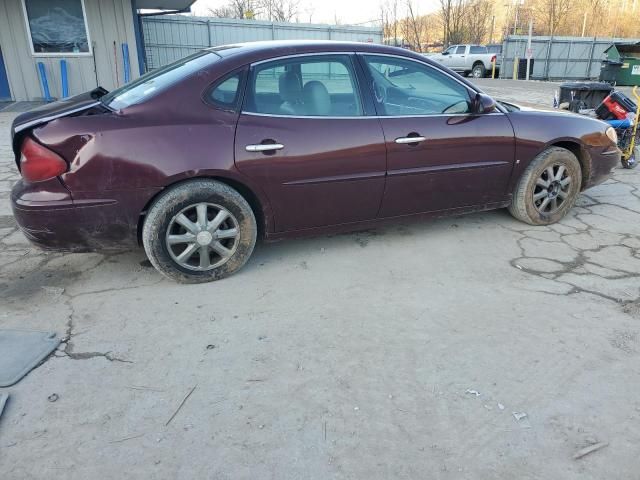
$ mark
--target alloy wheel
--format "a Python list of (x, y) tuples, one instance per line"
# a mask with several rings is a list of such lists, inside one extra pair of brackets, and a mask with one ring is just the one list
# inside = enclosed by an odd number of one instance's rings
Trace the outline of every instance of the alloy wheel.
[(547, 214), (552, 214), (559, 210), (568, 198), (572, 180), (567, 171), (565, 165), (554, 164), (544, 169), (536, 181), (533, 193), (533, 200), (535, 207), (540, 213)]
[(233, 255), (238, 247), (239, 239), (239, 223), (230, 211), (219, 205), (208, 203), (197, 203), (183, 209), (171, 219), (166, 233), (165, 244), (170, 255), (175, 262), (182, 267), (190, 270), (203, 271), (214, 269), (226, 263)]

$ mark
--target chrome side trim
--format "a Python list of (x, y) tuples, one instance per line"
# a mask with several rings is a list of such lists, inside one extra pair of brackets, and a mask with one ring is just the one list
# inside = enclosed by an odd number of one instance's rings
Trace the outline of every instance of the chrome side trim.
[(303, 185), (325, 183), (336, 182), (340, 182), (372, 179), (386, 176), (386, 172), (381, 171), (379, 172), (370, 172), (357, 174), (322, 177), (311, 178), (307, 179), (285, 182), (282, 184), (288, 186)]
[(319, 56), (330, 55), (334, 56), (339, 55), (348, 56), (357, 53), (353, 51), (343, 51), (341, 52), (321, 52), (303, 53), (284, 55), (254, 62), (250, 64), (251, 67), (283, 59), (300, 57)]
[(293, 115), (271, 114), (243, 111), (240, 113), (243, 115), (263, 117), (289, 118), (296, 119), (334, 120), (347, 119), (386, 119), (409, 118), (417, 118), (458, 117), (481, 116), (483, 117), (493, 115), (505, 115), (501, 112), (494, 112), (486, 114), (471, 114), (467, 113), (459, 114), (444, 114), (406, 115), (382, 116), (374, 115), (352, 116), (313, 116)]
[(621, 153), (621, 152), (618, 148), (614, 148), (613, 150), (606, 151), (601, 153), (601, 155), (613, 155)]
[(472, 169), (494, 167), (508, 166), (510, 162), (500, 161), (489, 161), (487, 162), (474, 162), (454, 164), (430, 166), (413, 168), (390, 170), (388, 172), (388, 176), (399, 176), (421, 174), (432, 172), (441, 172)]

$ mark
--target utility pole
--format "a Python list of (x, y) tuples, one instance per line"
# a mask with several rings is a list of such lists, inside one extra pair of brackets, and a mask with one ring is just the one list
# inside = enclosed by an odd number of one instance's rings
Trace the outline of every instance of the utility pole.
[(532, 54), (532, 30), (533, 20), (529, 20), (529, 27), (527, 47), (526, 58), (527, 59), (526, 66), (526, 79), (528, 82), (530, 75), (530, 65)]
[(490, 33), (489, 40), (489, 44), (492, 44), (493, 42), (493, 38), (495, 23), (495, 15), (493, 15), (492, 18)]
[(516, 35), (517, 30), (518, 18), (518, 14), (519, 0), (516, 0), (515, 9), (515, 17), (514, 22), (513, 35)]

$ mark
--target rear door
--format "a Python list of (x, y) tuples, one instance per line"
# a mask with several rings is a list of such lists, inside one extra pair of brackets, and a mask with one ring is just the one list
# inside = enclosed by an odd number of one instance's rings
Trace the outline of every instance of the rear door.
[(379, 217), (386, 217), (483, 205), (504, 201), (508, 195), (507, 189), (514, 160), (514, 132), (508, 117), (500, 112), (485, 114), (471, 114), (472, 93), (467, 86), (441, 70), (421, 62), (395, 56), (364, 54), (359, 56), (374, 88), (375, 105), (382, 122), (388, 153), (388, 167), (386, 189)]
[(273, 210), (276, 231), (289, 231), (368, 220), (376, 217), (384, 190), (386, 167), (386, 151), (380, 121), (374, 116), (366, 116), (355, 73), (354, 55), (349, 54), (315, 54), (288, 57), (255, 64), (251, 68), (242, 112), (237, 125), (235, 143), (235, 158), (238, 169), (262, 185), (268, 196)]

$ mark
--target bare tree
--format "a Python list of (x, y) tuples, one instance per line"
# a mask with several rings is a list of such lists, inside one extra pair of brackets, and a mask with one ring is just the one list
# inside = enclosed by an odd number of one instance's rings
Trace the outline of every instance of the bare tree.
[(445, 46), (452, 44), (464, 42), (466, 34), (464, 26), (467, 19), (465, 15), (468, 1), (462, 0), (440, 0), (440, 10), (439, 14), (443, 29), (443, 42)]
[(467, 3), (465, 10), (465, 27), (466, 33), (464, 41), (469, 43), (482, 44), (488, 36), (493, 9), (493, 3), (489, 0), (472, 0)]
[(260, 12), (260, 4), (258, 0), (229, 0), (227, 4), (221, 7), (215, 8), (209, 8), (209, 12), (213, 16), (224, 18), (255, 19)]
[(532, 5), (537, 21), (538, 29), (544, 29), (546, 34), (553, 35), (558, 34), (558, 32), (565, 23), (572, 4), (572, 0), (536, 0)]
[(381, 5), (383, 32), (384, 39), (393, 39), (393, 45), (398, 46), (399, 44), (399, 24), (400, 20), (398, 17), (398, 0), (390, 0)]
[(267, 19), (271, 21), (284, 22), (290, 22), (300, 14), (300, 0), (262, 0), (262, 10), (266, 16)]
[(405, 19), (407, 35), (405, 37), (414, 47), (418, 52), (422, 52), (422, 46), (423, 38), (426, 32), (425, 17), (420, 17), (416, 14), (415, 9), (411, 0), (407, 0), (407, 18)]

